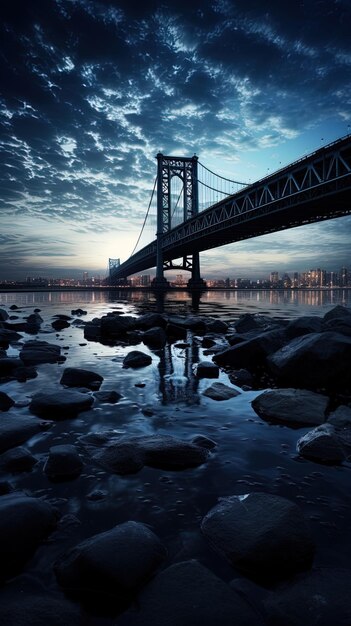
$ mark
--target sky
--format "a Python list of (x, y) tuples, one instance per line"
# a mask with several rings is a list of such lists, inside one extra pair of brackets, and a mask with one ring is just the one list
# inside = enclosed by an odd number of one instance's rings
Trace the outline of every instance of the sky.
[[(0, 279), (22, 279), (27, 276), (59, 276), (106, 273), (109, 257), (126, 260), (134, 248), (147, 208), (156, 173), (156, 153), (191, 157), (195, 152), (202, 163), (222, 175), (250, 183), (325, 144), (351, 132), (351, 0), (200, 0), (157, 1), (119, 0), (2, 0), (0, 11), (0, 178)], [(336, 270), (345, 265), (350, 267), (351, 215), (201, 252), (202, 274), (206, 277), (264, 277), (272, 271), (291, 272), (321, 267)]]

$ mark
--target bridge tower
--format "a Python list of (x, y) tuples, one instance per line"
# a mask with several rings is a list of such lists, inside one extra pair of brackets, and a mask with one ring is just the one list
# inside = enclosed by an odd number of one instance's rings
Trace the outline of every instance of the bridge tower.
[(156, 276), (152, 285), (157, 288), (166, 288), (168, 283), (164, 276), (164, 269), (181, 269), (191, 271), (191, 277), (188, 283), (188, 287), (196, 289), (205, 288), (207, 284), (201, 279), (200, 272), (199, 252), (194, 252), (190, 255), (183, 257), (182, 264), (174, 264), (173, 260), (169, 261), (164, 261), (162, 246), (163, 235), (171, 229), (171, 181), (174, 176), (179, 177), (183, 185), (183, 222), (198, 213), (198, 177), (197, 173), (198, 159), (195, 155), (191, 158), (168, 156), (158, 152), (157, 159), (157, 253)]

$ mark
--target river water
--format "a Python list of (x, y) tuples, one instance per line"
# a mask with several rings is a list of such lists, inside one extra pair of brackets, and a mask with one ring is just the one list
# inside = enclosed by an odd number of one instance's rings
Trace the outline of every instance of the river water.
[[(10, 409), (17, 414), (29, 416), (28, 401), (38, 391), (60, 388), (60, 378), (65, 367), (80, 367), (98, 372), (105, 378), (100, 391), (114, 389), (123, 395), (117, 404), (96, 403), (91, 410), (81, 413), (77, 418), (54, 423), (53, 427), (24, 444), (39, 461), (30, 472), (3, 475), (15, 488), (48, 500), (60, 510), (61, 522), (48, 543), (41, 546), (25, 570), (49, 590), (59, 594), (52, 567), (55, 558), (65, 550), (85, 538), (129, 519), (147, 523), (164, 542), (168, 550), (167, 564), (195, 557), (224, 579), (229, 580), (238, 574), (208, 547), (200, 532), (200, 521), (221, 496), (261, 491), (288, 497), (301, 507), (311, 527), (316, 546), (315, 566), (348, 567), (351, 544), (350, 527), (351, 522), (350, 465), (326, 466), (302, 459), (296, 453), (296, 440), (307, 432), (308, 428), (295, 429), (269, 424), (261, 420), (251, 407), (251, 401), (262, 391), (245, 391), (228, 401), (216, 402), (202, 394), (214, 380), (196, 379), (191, 370), (197, 361), (205, 358), (200, 338), (188, 332), (189, 348), (178, 348), (176, 343), (151, 352), (144, 344), (131, 347), (127, 345), (108, 346), (85, 340), (82, 326), (74, 323), (58, 333), (51, 327), (55, 314), (71, 314), (71, 310), (80, 307), (88, 312), (81, 320), (88, 321), (114, 310), (131, 315), (163, 309), (166, 314), (198, 314), (233, 322), (243, 313), (260, 313), (278, 318), (290, 319), (304, 315), (322, 315), (337, 304), (351, 305), (351, 291), (341, 289), (332, 291), (207, 291), (194, 301), (187, 292), (168, 292), (163, 302), (149, 292), (123, 292), (113, 291), (0, 293), (0, 307), (21, 320), (38, 308), (44, 321), (37, 337), (23, 333), (23, 342), (35, 338), (60, 345), (66, 363), (39, 365), (37, 378), (23, 382), (12, 381), (1, 384), (0, 388), (21, 405)], [(188, 440), (201, 433), (218, 444), (208, 463), (198, 468), (175, 472), (146, 468), (136, 474), (124, 476), (110, 474), (85, 459), (85, 469), (77, 480), (52, 484), (42, 470), (50, 446), (65, 443), (76, 443), (80, 435), (105, 429), (128, 435), (169, 434)], [(122, 369), (123, 358), (132, 349), (140, 349), (152, 356), (152, 365), (139, 370)], [(9, 348), (8, 355), (16, 356), (21, 346), (15, 344)], [(231, 385), (225, 372), (221, 372), (218, 380)], [(14, 303), (20, 308), (14, 311), (9, 310)], [(101, 624), (97, 616), (90, 624)]]

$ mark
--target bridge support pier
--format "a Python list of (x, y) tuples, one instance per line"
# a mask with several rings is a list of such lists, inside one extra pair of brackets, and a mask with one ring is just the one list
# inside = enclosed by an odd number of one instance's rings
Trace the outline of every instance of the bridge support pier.
[(187, 285), (189, 289), (206, 289), (206, 282), (201, 278), (200, 273), (200, 265), (199, 252), (194, 252), (192, 256), (192, 268), (191, 273), (192, 273), (191, 277), (188, 282)]

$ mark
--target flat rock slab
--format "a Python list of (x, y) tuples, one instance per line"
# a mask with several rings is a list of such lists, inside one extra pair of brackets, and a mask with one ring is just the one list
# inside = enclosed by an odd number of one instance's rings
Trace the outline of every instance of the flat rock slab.
[(298, 453), (303, 457), (323, 463), (340, 463), (346, 459), (346, 453), (336, 430), (332, 424), (325, 424), (310, 431), (298, 440), (296, 448)]
[(182, 470), (198, 466), (206, 462), (210, 453), (208, 448), (200, 443), (187, 442), (172, 436), (160, 435), (127, 437), (117, 437), (113, 432), (100, 435), (102, 436), (90, 435), (84, 436), (80, 438), (81, 443), (92, 453), (93, 459), (110, 471), (123, 475), (137, 472), (146, 465), (151, 467), (168, 470)]
[(84, 387), (88, 388), (92, 390), (98, 390), (103, 382), (103, 377), (99, 374), (95, 372), (88, 370), (77, 368), (65, 368), (61, 378), (60, 383), (68, 387)]
[(124, 359), (123, 364), (123, 368), (139, 368), (147, 366), (151, 364), (152, 360), (151, 356), (140, 351), (135, 350), (128, 353)]
[(264, 603), (268, 618), (268, 623), (277, 626), (300, 626), (304, 624), (311, 626), (329, 626), (333, 625), (348, 626), (351, 622), (351, 605), (350, 601), (351, 591), (351, 569), (321, 568), (307, 574), (298, 576), (294, 581), (284, 587), (277, 589), (275, 593), (270, 594)]
[(240, 392), (220, 382), (214, 383), (203, 392), (203, 395), (217, 401), (223, 401), (240, 395)]
[(159, 539), (148, 527), (141, 523), (133, 521), (128, 521), (87, 539), (63, 555), (55, 564), (55, 572), (59, 583), (64, 589), (74, 591), (80, 594), (95, 594), (103, 596), (113, 596), (117, 601), (123, 601), (132, 594), (150, 577), (166, 556), (166, 551)]
[(38, 393), (33, 396), (30, 406), (30, 411), (36, 415), (49, 419), (58, 420), (76, 416), (79, 413), (90, 409), (94, 401), (93, 397), (87, 393), (82, 393), (78, 391), (64, 390), (51, 393)]
[(20, 416), (6, 413), (6, 415), (0, 415), (0, 454), (23, 443), (36, 434), (42, 431), (49, 426), (44, 422), (31, 417)]
[(287, 388), (285, 389), (279, 389), (269, 390), (257, 396), (252, 402), (252, 406), (258, 415), (265, 420), (283, 423), (287, 425), (319, 425), (325, 422), (325, 415), (329, 400), (326, 396), (311, 391), (300, 389)]
[(56, 520), (52, 507), (42, 500), (15, 493), (1, 496), (0, 501), (0, 580), (6, 580), (19, 572), (25, 563), (32, 555), (41, 542), (55, 526)]
[(138, 598), (138, 610), (129, 611), (117, 622), (122, 626), (217, 626), (263, 626), (264, 622), (261, 615), (224, 582), (196, 560), (175, 563), (161, 572), (144, 588)]
[(249, 494), (232, 496), (220, 499), (219, 504), (209, 511), (202, 521), (201, 530), (214, 549), (221, 554), (236, 568), (255, 579), (275, 581), (286, 578), (297, 572), (311, 567), (314, 553), (314, 546), (308, 526), (299, 507), (287, 499), (270, 494), (253, 492)]
[(29, 341), (25, 343), (19, 355), (25, 365), (35, 365), (43, 363), (55, 363), (66, 359), (65, 357), (61, 357), (61, 349), (59, 346), (43, 341), (37, 341)]

